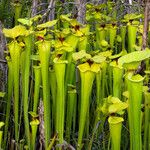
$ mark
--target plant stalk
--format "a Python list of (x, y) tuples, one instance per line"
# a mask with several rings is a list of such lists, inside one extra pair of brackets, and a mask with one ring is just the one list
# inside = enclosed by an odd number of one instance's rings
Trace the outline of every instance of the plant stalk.
[(60, 143), (62, 144), (64, 139), (64, 135), (63, 137), (64, 131), (64, 121), (65, 105), (65, 73), (66, 65), (67, 61), (63, 60), (60, 60), (56, 58), (54, 60), (54, 68), (56, 76), (57, 88), (57, 92), (56, 109), (56, 131), (58, 132), (59, 142)]
[(19, 117), (19, 113), (18, 115), (19, 111), (19, 72), (20, 62), (21, 46), (16, 42), (18, 41), (12, 41), (9, 45), (8, 47), (9, 49), (12, 62), (13, 70), (13, 76), (14, 92), (14, 115), (15, 131), (15, 139), (16, 143), (18, 143), (19, 137), (19, 121), (18, 123)]
[(3, 148), (6, 149), (6, 145), (8, 133), (9, 122), (10, 116), (11, 102), (12, 95), (13, 89), (13, 68), (11, 59), (9, 57), (5, 58), (7, 59), (8, 67), (8, 85), (7, 90), (8, 88), (7, 101), (6, 115), (5, 122), (4, 137)]
[(133, 150), (140, 150), (142, 149), (141, 132), (141, 111), (142, 93), (143, 79), (144, 79), (143, 77), (137, 74), (138, 75), (133, 75), (133, 73), (128, 73), (128, 77), (127, 78), (128, 82), (129, 99), (129, 105), (128, 109), (129, 119), (130, 137), (130, 143), (131, 141), (130, 149)]
[(93, 83), (95, 76), (94, 72), (89, 71), (83, 72), (80, 71), (81, 81), (81, 103), (80, 107), (81, 105), (80, 112), (79, 126), (78, 139), (78, 148), (77, 148), (78, 150), (82, 149), (82, 140), (85, 126), (86, 120), (86, 116), (88, 112), (89, 104), (89, 100), (91, 93)]
[(50, 114), (50, 94), (49, 73), (49, 67), (50, 51), (51, 45), (50, 41), (42, 41), (38, 43), (38, 47), (40, 59), (41, 67), (42, 80), (43, 90), (43, 95), (44, 111), (44, 121), (45, 131), (44, 129), (45, 135), (45, 149), (47, 149), (49, 144), (51, 132)]

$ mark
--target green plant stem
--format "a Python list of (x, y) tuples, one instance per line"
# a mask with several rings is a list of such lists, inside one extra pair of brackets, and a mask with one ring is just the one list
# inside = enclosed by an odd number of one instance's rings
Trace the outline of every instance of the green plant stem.
[(72, 52), (68, 52), (66, 55), (66, 58), (68, 62), (66, 68), (65, 84), (65, 97), (66, 99), (67, 89), (67, 85), (70, 84), (74, 84), (75, 76), (75, 72), (76, 68), (75, 70), (75, 64), (71, 61), (73, 61), (72, 59), (72, 55), (74, 51), (75, 53), (78, 43), (79, 39), (80, 38), (74, 35), (71, 35), (66, 38), (67, 43), (69, 43), (73, 49), (73, 50)]
[(19, 148), (20, 150), (24, 150), (24, 148), (25, 140), (23, 139), (21, 140), (20, 140), (19, 144)]
[(111, 148), (113, 150), (120, 150), (121, 135), (122, 123), (121, 121), (120, 123), (114, 124), (109, 123), (110, 132), (111, 140), (112, 143), (110, 144), (112, 145)]
[(32, 141), (31, 139), (32, 143), (32, 146), (31, 144), (32, 150), (35, 150), (35, 146), (36, 142), (35, 144), (36, 140), (36, 136), (38, 127), (38, 124), (33, 124), (35, 123), (31, 124), (33, 123), (31, 122), (35, 122), (33, 121), (30, 122), (32, 134), (31, 137), (32, 135)]
[[(105, 88), (105, 82), (104, 75), (106, 72), (106, 68), (104, 69), (103, 67), (103, 70), (101, 70), (97, 73), (96, 74), (96, 94), (97, 108), (96, 112), (97, 114), (95, 119), (93, 132), (92, 138), (94, 138), (94, 134), (95, 134), (94, 132), (96, 132), (94, 129), (96, 128), (97, 124), (101, 117), (101, 124), (104, 124), (104, 119), (102, 117), (102, 113), (101, 115), (100, 110), (97, 109), (102, 106), (103, 102), (104, 94), (103, 92), (105, 91), (104, 86)], [(96, 136), (99, 135), (103, 128), (101, 125), (100, 128), (97, 129), (97, 130)], [(93, 141), (93, 140), (94, 139), (91, 139), (91, 145)], [(103, 66), (105, 67), (107, 66)]]
[(73, 116), (75, 111), (75, 107), (73, 106), (75, 106), (76, 96), (76, 91), (77, 90), (73, 89), (69, 91), (68, 91), (67, 106), (67, 112), (66, 117), (67, 115), (66, 122), (66, 132), (67, 142), (70, 143), (71, 128), (72, 126)]
[(150, 94), (147, 90), (145, 93), (144, 91), (145, 101), (145, 117), (144, 121), (145, 119), (144, 124), (144, 150), (147, 150), (148, 148), (149, 143), (148, 138), (149, 134), (148, 136), (149, 132), (149, 128), (150, 114), (149, 106), (150, 104)]
[(110, 95), (114, 94), (113, 93), (113, 79), (112, 81), (113, 75), (113, 67), (109, 65), (107, 68), (108, 76), (108, 84)]
[(122, 50), (126, 49), (125, 48), (125, 44), (126, 30), (126, 26), (122, 26), (120, 27), (120, 31), (122, 42)]
[(81, 103), (80, 114), (79, 125), (78, 140), (78, 148), (76, 149), (80, 150), (82, 148), (82, 144), (81, 146), (82, 142), (83, 135), (86, 119), (87, 114), (89, 105), (89, 99), (91, 92), (93, 83), (95, 76), (95, 74), (94, 73), (90, 71), (82, 72), (80, 70), (81, 82)]
[(136, 38), (138, 38), (138, 45), (141, 46), (142, 44), (142, 35), (140, 35)]
[(7, 90), (8, 88), (7, 101), (6, 115), (5, 122), (4, 137), (3, 148), (6, 149), (6, 145), (8, 133), (8, 129), (10, 116), (11, 102), (12, 95), (13, 89), (13, 68), (11, 59), (9, 57), (5, 58), (7, 59), (8, 67), (8, 85)]
[(116, 97), (121, 98), (121, 97), (122, 89), (121, 91), (122, 87), (122, 83), (123, 69), (120, 68), (116, 66), (116, 68), (114, 65), (113, 70), (113, 96)]
[(66, 71), (65, 84), (65, 93), (67, 93), (67, 84), (73, 84), (75, 76), (75, 64), (73, 64), (72, 59), (72, 55), (74, 51), (75, 53), (78, 43), (79, 39), (80, 38), (74, 35), (71, 35), (66, 38), (66, 42), (70, 44), (73, 49), (73, 51), (68, 53), (67, 52), (66, 58), (68, 62), (66, 67)]
[(114, 48), (114, 42), (116, 37), (117, 31), (117, 27), (111, 27), (109, 30), (109, 34), (110, 34), (109, 38), (110, 46), (113, 51)]
[(16, 3), (18, 4), (14, 4), (15, 13), (14, 11), (15, 15), (15, 25), (19, 24), (18, 23), (18, 19), (20, 18), (22, 8), (22, 4), (20, 3)]
[[(148, 137), (148, 141), (150, 141), (150, 122), (149, 124), (149, 130), (148, 135), (149, 133)], [(150, 150), (150, 142), (148, 145), (148, 150)]]
[(33, 108), (33, 112), (37, 113), (38, 104), (39, 100), (40, 87), (41, 81), (41, 66), (34, 66), (34, 72), (35, 78), (34, 93), (34, 99)]
[(56, 126), (55, 128), (56, 116), (56, 98), (57, 88), (56, 81), (56, 77), (54, 69), (50, 69), (49, 71), (51, 72), (49, 72), (50, 78), (50, 88), (51, 94), (52, 98), (51, 96), (52, 100), (52, 129), (55, 131)]
[(106, 92), (105, 94), (106, 83), (106, 79), (107, 81), (106, 76), (107, 64), (105, 61), (102, 65), (102, 84), (101, 82), (102, 86), (101, 84), (102, 90), (101, 88), (101, 93), (102, 97), (101, 95), (102, 99), (103, 101), (103, 97), (104, 99)]
[[(24, 120), (23, 111), (24, 107), (23, 109), (24, 100), (23, 102), (24, 94), (23, 89), (24, 85), (24, 81), (25, 77), (24, 77), (25, 63), (25, 54), (26, 54), (25, 50), (23, 51), (22, 52), (20, 58), (20, 67), (21, 81), (21, 94), (22, 96), (20, 102), (20, 112), (19, 116), (20, 114), (19, 119), (19, 125), (23, 124), (22, 123), (22, 116), (23, 118)], [(22, 126), (19, 126), (19, 132), (21, 127)], [(26, 140), (24, 142), (27, 140), (23, 139)]]
[(33, 43), (32, 38), (33, 40), (32, 35), (27, 35), (29, 36), (24, 37), (25, 45), (25, 57), (24, 72), (23, 79), (24, 77), (23, 82), (24, 82), (23, 85), (23, 107), (25, 127), (25, 132), (27, 143), (30, 150), (30, 137), (29, 124), (28, 111), (29, 95), (29, 83), (30, 67), (30, 58), (32, 47), (32, 41)]
[(137, 26), (129, 25), (128, 26), (128, 52), (133, 52), (134, 51), (134, 47), (133, 47), (136, 43), (136, 36), (137, 30)]
[[(72, 131), (73, 135), (75, 134), (76, 130), (77, 120), (76, 122), (77, 110), (77, 98), (74, 103), (74, 106), (73, 119), (72, 118), (73, 122), (72, 125), (73, 123), (72, 127)], [(77, 94), (76, 95), (77, 97)]]
[(41, 65), (42, 82), (43, 88), (43, 95), (44, 111), (44, 118), (45, 134), (45, 149), (47, 149), (49, 144), (50, 137), (51, 131), (50, 114), (50, 94), (49, 73), (49, 67), (50, 51), (51, 45), (50, 41), (42, 41), (38, 43), (38, 47), (40, 59)]
[(85, 50), (86, 51), (87, 50), (88, 40), (88, 34), (86, 33), (89, 33), (90, 26), (89, 25), (85, 25), (87, 26), (83, 28), (82, 27), (81, 32), (85, 33), (79, 38), (78, 45), (78, 51)]
[(65, 78), (66, 82), (66, 87), (68, 83), (69, 84), (73, 84), (75, 76), (75, 65), (72, 61), (72, 52), (71, 52), (67, 54), (67, 59), (68, 63), (66, 67), (66, 80)]
[(65, 107), (65, 70), (67, 61), (59, 60), (58, 61), (55, 57), (54, 62), (54, 68), (56, 76), (57, 86), (57, 92), (56, 109), (56, 131), (58, 132), (59, 142), (59, 143), (63, 143), (64, 137), (63, 138), (64, 128), (64, 117), (65, 109), (64, 111)]
[(96, 96), (97, 106), (100, 104), (102, 104), (102, 99), (101, 90), (102, 86), (101, 88), (102, 76), (102, 74), (101, 69), (96, 75)]
[(97, 25), (96, 28), (96, 49), (99, 49), (100, 47), (100, 43), (103, 39), (104, 41), (106, 37), (106, 28), (100, 27)]
[(139, 75), (135, 75), (135, 77), (132, 73), (128, 73), (128, 79), (127, 77), (128, 82), (129, 98), (129, 108), (128, 106), (129, 119), (130, 137), (130, 144), (131, 142), (130, 149), (133, 150), (140, 150), (142, 149), (141, 132), (141, 107), (142, 95), (143, 77)]
[(3, 139), (2, 141), (3, 137), (2, 139), (3, 135), (3, 131), (0, 131), (0, 149), (2, 149), (2, 145)]
[(101, 113), (99, 107), (100, 109), (101, 105), (98, 106), (98, 104), (95, 112), (96, 116), (94, 122), (92, 133), (92, 136), (88, 145), (88, 150), (91, 150), (92, 149), (92, 145), (94, 138), (95, 134), (96, 135), (98, 134), (96, 133), (98, 130), (99, 125), (98, 124), (100, 120), (100, 117)]
[(55, 134), (52, 140), (49, 145), (47, 150), (51, 150), (53, 146), (55, 143), (57, 137), (57, 133), (56, 136)]
[(87, 50), (88, 38), (85, 34), (83, 37), (79, 37), (83, 39), (79, 40), (78, 45), (78, 49), (79, 51), (83, 50)]
[(76, 36), (72, 34), (73, 35), (71, 35), (67, 37), (66, 38), (66, 42), (70, 44), (73, 49), (73, 51), (76, 51), (77, 46), (79, 41), (79, 37)]
[(16, 143), (18, 143), (19, 137), (19, 127), (18, 123), (19, 125), (18, 121), (19, 115), (18, 116), (19, 106), (19, 70), (20, 62), (21, 46), (16, 42), (18, 41), (12, 41), (9, 45), (10, 57), (11, 55), (13, 70), (13, 76), (14, 80), (13, 78), (14, 84), (14, 114), (15, 130), (15, 139)]

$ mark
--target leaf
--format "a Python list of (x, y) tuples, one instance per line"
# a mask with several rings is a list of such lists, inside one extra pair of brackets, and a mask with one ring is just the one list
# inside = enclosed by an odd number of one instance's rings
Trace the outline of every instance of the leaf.
[(146, 75), (147, 73), (149, 75), (150, 74), (150, 70), (146, 70), (144, 71)]
[(94, 63), (91, 65), (91, 71), (97, 73), (100, 71), (100, 64)]
[(121, 101), (118, 97), (114, 97), (110, 96), (108, 97), (108, 101), (112, 103), (113, 104), (120, 103)]
[(121, 117), (110, 116), (108, 119), (108, 122), (111, 124), (116, 124), (120, 123), (124, 121), (125, 120)]
[(65, 36), (69, 34), (71, 32), (69, 28), (66, 28), (62, 30), (61, 33)]
[(38, 117), (39, 115), (32, 111), (30, 111), (29, 114), (34, 118)]
[(104, 27), (100, 27), (102, 26), (96, 28), (98, 29), (96, 30), (101, 31), (107, 31), (107, 27), (106, 26)]
[(64, 41), (62, 42), (58, 40), (57, 40), (54, 45), (56, 49), (56, 51), (61, 51), (72, 52), (73, 51), (73, 47), (68, 43)]
[(94, 15), (94, 19), (101, 20), (102, 18), (102, 14), (100, 12), (96, 12)]
[(140, 22), (136, 20), (134, 20), (133, 22), (132, 20), (132, 25), (139, 25)]
[(108, 114), (108, 104), (105, 102), (101, 108), (102, 113), (104, 114)]
[(86, 62), (86, 63), (81, 64), (77, 66), (80, 71), (83, 72), (89, 71), (91, 69), (89, 63)]
[(133, 20), (138, 19), (142, 17), (142, 14), (137, 15), (137, 14), (132, 13), (130, 14), (126, 14), (124, 17), (125, 21)]
[(67, 93), (77, 93), (76, 88), (77, 87), (71, 84), (67, 84)]
[(6, 124), (4, 122), (0, 122), (0, 128), (1, 128)]
[(56, 63), (63, 63), (67, 64), (69, 62), (67, 60), (63, 60), (57, 57), (55, 58), (54, 58), (53, 62)]
[(104, 40), (103, 39), (100, 43), (101, 46), (103, 47), (107, 47), (108, 46), (108, 42)]
[(76, 19), (72, 19), (71, 18), (70, 23), (73, 27), (77, 25), (79, 25), (79, 26), (83, 24), (79, 23)]
[(73, 32), (75, 36), (80, 37), (84, 35), (82, 31), (78, 30), (76, 32), (73, 28), (72, 31)]
[(40, 124), (38, 123), (40, 123), (38, 119), (34, 119), (34, 120), (30, 122), (31, 127), (32, 126), (36, 126)]
[(45, 23), (37, 25), (37, 28), (40, 29), (54, 26), (56, 24), (58, 20), (51, 20), (53, 21), (49, 21)]
[(18, 44), (22, 47), (26, 46), (25, 45), (25, 43), (21, 42)]
[(91, 15), (87, 13), (86, 16), (86, 20), (89, 21), (94, 19), (93, 15)]
[(90, 59), (96, 63), (101, 63), (105, 61), (106, 59), (107, 58), (101, 55), (96, 55)]
[(56, 37), (60, 38), (58, 37), (65, 37), (70, 34), (70, 29), (66, 28), (61, 31), (59, 30), (54, 30), (54, 32), (56, 36)]
[(113, 55), (108, 58), (112, 59), (116, 59), (122, 56), (127, 54), (127, 52), (124, 48), (124, 50), (122, 50), (119, 54)]
[(90, 59), (91, 57), (91, 55), (86, 53), (86, 51), (84, 50), (82, 50), (78, 52), (72, 54), (72, 56), (75, 61), (79, 60), (83, 58)]
[(120, 111), (116, 113), (121, 116), (122, 115), (126, 112), (123, 110)]
[(15, 7), (22, 7), (22, 6), (21, 2), (13, 2), (15, 3), (10, 3)]
[(40, 69), (42, 67), (39, 65), (33, 65), (33, 68), (36, 69)]
[(87, 3), (86, 6), (87, 11), (88, 10), (94, 7), (95, 6), (91, 3)]
[(60, 15), (60, 19), (63, 21), (71, 22), (70, 21), (72, 20), (69, 18), (71, 15), (72, 14), (68, 14), (64, 15)]
[(24, 25), (31, 26), (33, 22), (29, 19), (27, 18), (20, 18), (19, 17), (18, 22)]
[(134, 75), (131, 71), (130, 73), (128, 73), (127, 77), (130, 81), (135, 82), (140, 82), (144, 80), (144, 77), (143, 77), (139, 74)]
[(103, 20), (107, 22), (110, 21), (111, 21), (112, 18), (109, 16), (102, 14), (102, 16)]
[(129, 91), (125, 91), (125, 93), (124, 91), (122, 95), (127, 98), (129, 98)]
[(118, 102), (120, 103), (115, 103), (109, 106), (108, 111), (110, 114), (119, 112), (127, 108), (128, 106), (128, 104), (124, 102)]
[(16, 26), (14, 28), (10, 29), (8, 29), (4, 28), (3, 31), (4, 35), (7, 37), (15, 39), (16, 37), (25, 35), (26, 33), (26, 28), (24, 26), (20, 25)]
[(121, 70), (122, 69), (124, 68), (120, 66), (116, 63), (118, 62), (114, 60), (111, 62), (110, 61), (110, 66), (114, 67), (112, 68), (117, 68)]
[(110, 57), (111, 56), (113, 51), (112, 50), (108, 51), (101, 52), (97, 55), (100, 55), (106, 57)]
[(68, 90), (67, 93), (73, 93), (73, 94), (77, 93), (76, 89), (71, 89), (73, 90)]
[(100, 65), (98, 64), (93, 63), (92, 65), (88, 65), (90, 64), (86, 62), (86, 63), (81, 64), (77, 66), (80, 71), (83, 72), (89, 71), (97, 73), (100, 71)]
[(33, 22), (35, 22), (42, 18), (42, 15), (38, 14), (40, 15), (37, 15), (29, 19)]
[(41, 37), (45, 37), (44, 36), (46, 33), (46, 29), (40, 31), (36, 31), (35, 33), (35, 36), (39, 37), (37, 36)]
[(116, 40), (117, 38), (117, 42), (121, 43), (122, 41), (121, 35), (120, 37), (118, 34)]
[(51, 150), (56, 140), (58, 135), (56, 133), (53, 138), (49, 144), (49, 145), (47, 150)]
[(0, 92), (0, 97), (4, 97), (6, 93), (4, 92)]
[(85, 35), (83, 36), (88, 35), (92, 34), (91, 33), (90, 31), (89, 33), (90, 27), (91, 26), (87, 25), (84, 27), (80, 28), (80, 31)]
[(142, 60), (148, 59), (150, 56), (150, 50), (148, 49), (147, 49), (143, 51), (135, 51), (131, 53), (127, 54), (123, 56), (118, 59), (118, 65), (119, 65), (125, 68), (132, 69), (136, 69)]

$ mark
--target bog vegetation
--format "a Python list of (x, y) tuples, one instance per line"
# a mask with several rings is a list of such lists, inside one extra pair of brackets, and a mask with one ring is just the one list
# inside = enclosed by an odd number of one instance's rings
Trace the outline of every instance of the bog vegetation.
[[(71, 12), (74, 8), (75, 3), (71, 2), (55, 1), (55, 12), (51, 20), (46, 19), (47, 15), (53, 10), (49, 9), (44, 13), (38, 9), (36, 14), (32, 15), (29, 1), (15, 1), (10, 12), (6, 13), (5, 8), (10, 5), (8, 1), (1, 1), (0, 5), (2, 12), (0, 16), (3, 25), (2, 32), (8, 42), (4, 54), (8, 69), (6, 86), (5, 90), (0, 92), (1, 101), (0, 128), (0, 149), (16, 149), (21, 150), (25, 149), (29, 150), (42, 149), (48, 150), (52, 149), (103, 150), (109, 149), (114, 150), (143, 150), (150, 150), (150, 90), (149, 86), (150, 64), (150, 56), (149, 41), (143, 49), (144, 12), (143, 7), (134, 2), (129, 5), (135, 12), (127, 11), (123, 1), (100, 3), (91, 3), (90, 1), (85, 4), (86, 11), (81, 20), (78, 12), (73, 14)], [(67, 13), (64, 11), (67, 3), (68, 9)], [(148, 31), (148, 42), (150, 39), (150, 31)], [(12, 14), (14, 15), (14, 20), (10, 19)]]

